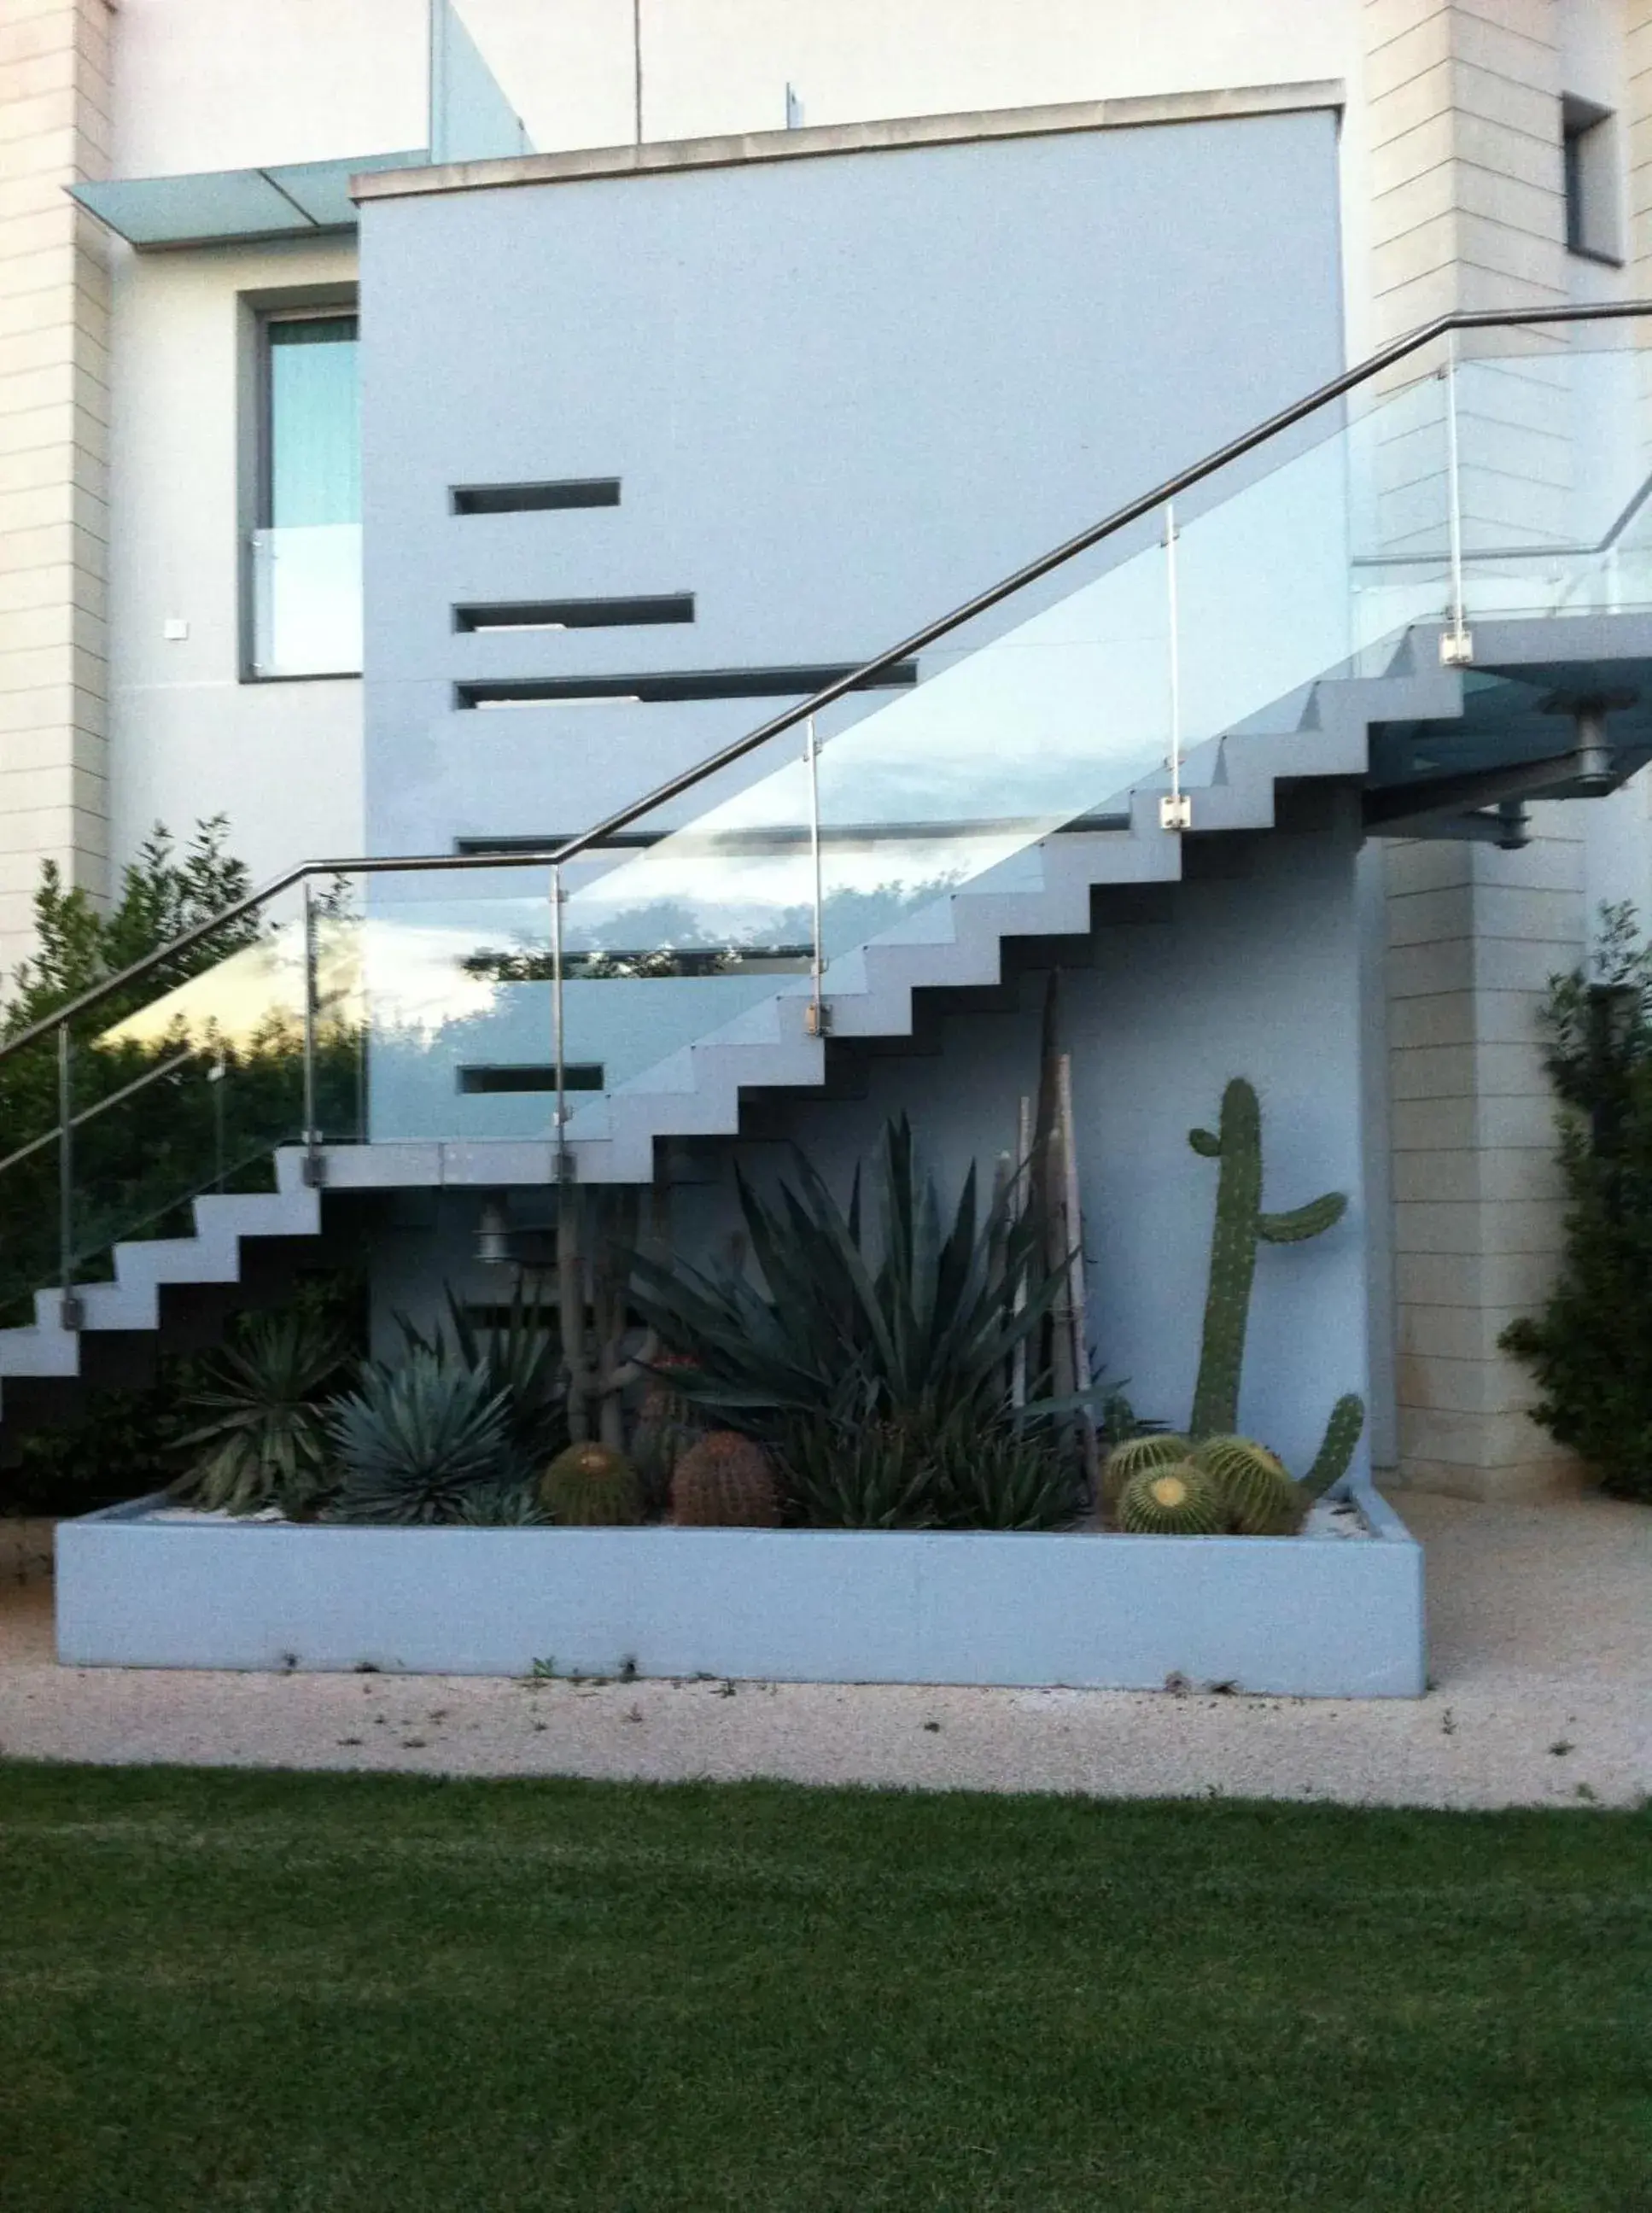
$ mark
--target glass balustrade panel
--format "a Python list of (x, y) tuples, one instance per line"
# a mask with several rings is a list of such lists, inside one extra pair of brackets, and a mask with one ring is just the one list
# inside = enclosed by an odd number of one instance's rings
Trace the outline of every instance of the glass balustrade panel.
[[(113, 1247), (125, 1238), (191, 1234), (190, 1201), (203, 1192), (272, 1189), (276, 1148), (298, 1140), (303, 1128), (302, 936), (298, 922), (278, 909), (244, 919), (179, 955), (180, 981), (153, 974), (69, 1025), (71, 1194), (69, 1228), (75, 1277), (96, 1282), (111, 1273)], [(35, 1242), (42, 1243), (50, 1221), (50, 1265), (32, 1254), (29, 1267), (41, 1284), (60, 1281), (58, 1201), (46, 1215), (43, 1194)], [(57, 1176), (60, 1137), (13, 1173)]]
[(1587, 616), (1633, 611), (1652, 605), (1652, 393), (1643, 324), (1627, 320), (1606, 326), (1578, 326), (1468, 334), (1469, 357), (1460, 362), (1455, 378), (1465, 611), (1471, 622), (1508, 617)]
[(250, 546), (253, 631), (252, 657), (253, 675), (268, 678), (359, 674), (363, 665), (362, 531), (358, 523), (290, 525), (255, 531)]

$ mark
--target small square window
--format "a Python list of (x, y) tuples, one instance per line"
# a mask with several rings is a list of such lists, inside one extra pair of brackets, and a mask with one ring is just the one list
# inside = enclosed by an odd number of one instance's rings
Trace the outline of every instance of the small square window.
[(1616, 122), (1612, 112), (1569, 94), (1562, 98), (1562, 115), (1567, 249), (1572, 253), (1618, 266), (1622, 263)]

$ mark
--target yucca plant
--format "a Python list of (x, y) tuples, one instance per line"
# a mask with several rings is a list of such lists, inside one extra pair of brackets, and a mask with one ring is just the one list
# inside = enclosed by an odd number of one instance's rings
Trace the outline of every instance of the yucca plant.
[(527, 1478), (567, 1444), (567, 1375), (556, 1310), (527, 1295), (519, 1281), (502, 1326), (481, 1328), (450, 1286), (446, 1289), (447, 1331), (427, 1333), (404, 1315), (398, 1322), (409, 1353), (423, 1352), (443, 1364), (455, 1364), (484, 1378), (491, 1393), (503, 1395), (507, 1402), (506, 1426), (513, 1456)]
[(274, 1506), (293, 1519), (312, 1515), (330, 1487), (329, 1454), (321, 1401), (338, 1381), (351, 1349), (344, 1332), (324, 1314), (302, 1310), (243, 1318), (235, 1343), (202, 1361), (198, 1384), (184, 1401), (183, 1414), (196, 1422), (178, 1441), (178, 1449), (192, 1456), (172, 1488), (174, 1496), (195, 1507), (245, 1515)]
[(1018, 1211), (1012, 1184), (982, 1212), (972, 1166), (946, 1227), (935, 1182), (918, 1170), (910, 1125), (904, 1115), (886, 1127), (875, 1167), (877, 1236), (866, 1233), (859, 1171), (845, 1210), (802, 1155), (771, 1204), (736, 1173), (740, 1203), (762, 1289), (735, 1271), (709, 1272), (639, 1253), (632, 1257), (631, 1304), (667, 1346), (696, 1363), (672, 1373), (676, 1388), (736, 1426), (777, 1441), (794, 1417), (813, 1417), (853, 1424), (888, 1422), (922, 1435), (954, 1416), (988, 1424), (1008, 1411), (1014, 1354), (1027, 1348), (1029, 1399), (1044, 1387), (1033, 1353), (1066, 1277), (1045, 1259), (1044, 1225), (1032, 1210)]
[(327, 1431), (344, 1474), (335, 1515), (344, 1521), (411, 1524), (456, 1521), (476, 1493), (512, 1475), (508, 1401), (504, 1391), (491, 1390), (485, 1373), (443, 1362), (428, 1349), (415, 1349), (399, 1368), (366, 1366), (355, 1393), (334, 1401), (328, 1411)]

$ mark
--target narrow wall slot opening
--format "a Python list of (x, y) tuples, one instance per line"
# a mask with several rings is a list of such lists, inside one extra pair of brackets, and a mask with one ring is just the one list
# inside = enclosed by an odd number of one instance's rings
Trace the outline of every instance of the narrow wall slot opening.
[(452, 512), (459, 516), (595, 507), (617, 507), (620, 503), (620, 479), (614, 478), (598, 478), (523, 484), (501, 484), (453, 486), (450, 492)]
[(696, 602), (692, 593), (640, 596), (466, 604), (454, 607), (454, 628), (459, 632), (510, 632), (693, 623)]
[[(459, 1092), (467, 1095), (483, 1095), (555, 1093), (558, 1088), (556, 1067), (552, 1064), (490, 1064), (461, 1065), (457, 1071)], [(603, 1087), (603, 1069), (601, 1064), (569, 1064), (564, 1070), (564, 1088), (571, 1091), (600, 1091)]]
[[(770, 668), (643, 673), (622, 675), (460, 682), (454, 686), (454, 704), (460, 709), (497, 708), (546, 704), (657, 703), (763, 698), (807, 698), (854, 674), (856, 664)], [(917, 664), (911, 661), (898, 663), (853, 689), (906, 688), (917, 682)]]

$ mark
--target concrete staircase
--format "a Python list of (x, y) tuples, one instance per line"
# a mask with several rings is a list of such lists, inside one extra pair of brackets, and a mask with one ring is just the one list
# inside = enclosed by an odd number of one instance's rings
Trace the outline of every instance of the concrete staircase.
[(41, 1417), (70, 1412), (82, 1387), (136, 1381), (145, 1374), (158, 1342), (182, 1348), (213, 1336), (225, 1311), (266, 1293), (286, 1275), (290, 1254), (268, 1249), (320, 1237), (323, 1228), (321, 1194), (305, 1181), (307, 1161), (303, 1149), (288, 1147), (274, 1155), (274, 1191), (203, 1194), (192, 1200), (192, 1235), (131, 1241), (113, 1247), (112, 1279), (78, 1284), (79, 1327), (63, 1326), (61, 1289), (55, 1286), (37, 1291), (34, 1324), (0, 1331), (0, 1421), (7, 1430)]

